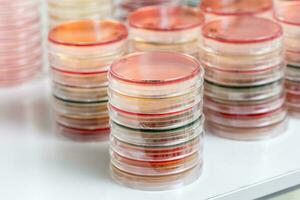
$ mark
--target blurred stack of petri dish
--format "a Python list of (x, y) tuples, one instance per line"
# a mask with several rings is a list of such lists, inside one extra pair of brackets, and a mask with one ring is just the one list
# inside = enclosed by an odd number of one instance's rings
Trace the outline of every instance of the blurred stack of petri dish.
[(185, 0), (119, 0), (119, 2), (117, 6), (118, 8), (116, 14), (117, 12), (117, 18), (121, 20), (126, 20), (127, 16), (132, 12), (142, 7), (152, 6), (165, 5), (169, 6), (171, 5), (175, 6), (176, 5), (183, 5), (185, 4)]
[(72, 138), (82, 140), (99, 139), (105, 138), (109, 132), (109, 119), (107, 107), (108, 98), (107, 91), (108, 82), (107, 77), (108, 69), (112, 62), (120, 57), (124, 56), (128, 50), (128, 33), (126, 27), (122, 24), (116, 21), (108, 20), (80, 20), (82, 21), (68, 22), (64, 23), (53, 28), (49, 34), (49, 59), (52, 71), (53, 85), (54, 104), (59, 132)]
[(166, 6), (150, 6), (148, 7), (141, 8), (129, 15), (128, 20), (132, 51), (173, 51), (188, 54), (197, 57), (198, 55), (198, 49), (199, 37), (201, 34), (201, 28), (204, 22), (204, 15), (199, 11), (190, 7), (186, 7), (178, 6), (174, 7)]
[(205, 16), (208, 21), (221, 17), (236, 16), (256, 16), (261, 17), (272, 18), (272, 12), (273, 4), (272, 0), (202, 0), (200, 4), (199, 5), (200, 9), (205, 13)]
[(290, 113), (295, 116), (300, 117), (300, 1), (278, 1), (278, 5), (276, 8), (276, 20), (280, 23), (283, 28), (284, 34), (285, 60), (287, 65), (286, 74), (286, 78), (285, 82), (287, 97), (287, 103)]
[(48, 0), (48, 7), (49, 25), (50, 28), (63, 22), (76, 20), (93, 19), (103, 19), (107, 18), (112, 17), (113, 13), (113, 9), (114, 5), (112, 0)]
[(41, 41), (39, 0), (26, 0), (28, 1), (20, 0), (2, 0), (0, 4), (0, 86), (10, 86), (19, 84), (31, 79), (37, 75), (41, 68), (42, 64), (42, 46)]
[(243, 17), (233, 17), (214, 20), (204, 25), (202, 31), (202, 40), (200, 44), (200, 59), (206, 69), (205, 78), (205, 114), (207, 118), (207, 129), (211, 132), (222, 137), (240, 140), (255, 140), (273, 137), (285, 131), (287, 127), (284, 87), (284, 78), (285, 66), (282, 56), (282, 28), (272, 20), (248, 16)]
[(197, 60), (190, 56), (182, 54), (169, 52), (143, 52), (130, 54), (113, 63), (108, 76), (109, 82), (109, 110), (111, 121), (111, 174), (116, 181), (127, 186), (144, 190), (167, 190), (191, 183), (201, 175), (203, 160), (203, 131), (204, 117), (202, 113), (203, 95), (203, 77), (204, 71)]

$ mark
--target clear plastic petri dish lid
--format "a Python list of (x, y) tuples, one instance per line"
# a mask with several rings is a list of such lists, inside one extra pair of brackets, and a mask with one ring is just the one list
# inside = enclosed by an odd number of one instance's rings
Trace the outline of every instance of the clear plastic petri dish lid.
[(201, 102), (191, 107), (177, 112), (156, 114), (152, 114), (132, 113), (125, 111), (119, 109), (109, 104), (109, 110), (111, 119), (115, 122), (121, 125), (131, 128), (135, 129), (148, 130), (167, 130), (176, 128), (184, 126), (191, 123), (199, 118), (202, 114), (202, 102)]
[(198, 61), (194, 58), (187, 55), (171, 52), (141, 52), (127, 55), (113, 63), (110, 69), (108, 77), (109, 77), (109, 87), (113, 90), (125, 95), (134, 97), (151, 98), (158, 98), (182, 95), (190, 92), (194, 88), (198, 86), (202, 86), (204, 70)]
[(202, 132), (200, 135), (186, 142), (175, 145), (169, 146), (146, 146), (130, 144), (119, 140), (111, 134), (111, 138), (110, 142), (112, 150), (122, 156), (128, 158), (135, 160), (146, 161), (165, 161), (183, 158), (187, 156), (191, 155), (197, 152), (203, 148), (204, 141), (203, 137), (204, 133)]
[(299, 82), (300, 84), (300, 63), (299, 66), (297, 65), (288, 64), (286, 68), (286, 71), (285, 78), (289, 81), (295, 82)]
[(76, 114), (65, 114), (56, 112), (56, 122), (61, 125), (64, 126), (75, 129), (95, 130), (104, 129), (109, 127), (109, 118), (108, 113), (103, 113), (99, 115), (91, 116), (84, 115), (80, 115), (80, 113)]
[(300, 112), (300, 94), (294, 93), (287, 92), (286, 99), (286, 104), (290, 112), (291, 108), (292, 110), (292, 112)]
[(239, 114), (243, 115), (252, 114), (257, 114), (266, 113), (276, 109), (280, 108), (284, 105), (285, 101), (285, 97), (284, 93), (277, 96), (271, 97), (272, 98), (256, 101), (252, 101), (248, 102), (248, 101), (243, 102), (227, 101), (218, 100), (214, 98), (206, 97), (205, 100), (205, 107), (210, 110), (212, 110), (216, 112), (220, 112), (230, 114)]
[(131, 45), (132, 52), (154, 51), (160, 51), (177, 52), (187, 54), (197, 58), (199, 57), (198, 43), (198, 39), (190, 42), (182, 43), (175, 44), (177, 43), (172, 44), (168, 44), (152, 43), (140, 41), (135, 41), (131, 40), (130, 46)]
[(209, 21), (218, 17), (235, 16), (267, 16), (271, 17), (273, 5), (271, 0), (202, 0), (200, 4), (199, 5), (200, 9), (204, 12), (208, 19)]
[(107, 72), (111, 64), (114, 60), (118, 59), (128, 53), (128, 48), (127, 43), (123, 43), (119, 48), (117, 51), (108, 52), (104, 53), (95, 49), (91, 53), (93, 54), (86, 54), (82, 53), (81, 55), (69, 55), (65, 53), (67, 52), (61, 53), (52, 51), (48, 52), (49, 60), (51, 65), (57, 69), (68, 72), (73, 73), (81, 73), (79, 72), (88, 73), (92, 73)]
[(167, 161), (138, 161), (126, 158), (112, 151), (110, 153), (111, 160), (111, 164), (117, 168), (125, 172), (134, 174), (142, 176), (159, 176), (177, 174), (188, 170), (194, 167), (200, 163), (202, 162), (202, 157), (201, 152), (196, 152), (196, 153), (186, 157), (179, 159)]
[(245, 141), (261, 140), (270, 139), (280, 135), (286, 132), (288, 128), (288, 120), (287, 118), (282, 121), (278, 123), (263, 127), (245, 128), (240, 128), (227, 126), (223, 126), (215, 123), (212, 123), (208, 122), (206, 128), (207, 126), (207, 131), (218, 136), (229, 139), (238, 140), (247, 140)]
[[(284, 47), (286, 51), (297, 52), (299, 55), (300, 50), (300, 46), (299, 48), (300, 42), (300, 34), (297, 36), (291, 36), (285, 35), (284, 40)], [(299, 26), (298, 29), (300, 26), (300, 24)]]
[(205, 82), (205, 96), (222, 100), (235, 101), (254, 101), (266, 99), (282, 94), (284, 87), (283, 80), (281, 80), (276, 82), (261, 86), (247, 87), (226, 87), (207, 82)]
[(287, 115), (287, 111), (285, 106), (280, 107), (276, 109), (265, 113), (253, 114), (231, 114), (216, 112), (212, 110), (208, 109), (205, 110), (205, 114), (207, 119), (207, 121), (221, 125), (225, 126), (241, 128), (245, 128), (262, 127), (269, 126), (273, 124), (279, 123), (285, 119)]
[(281, 25), (284, 31), (284, 34), (288, 37), (300, 37), (300, 11), (299, 13), (300, 7), (300, 2), (298, 1), (282, 1), (276, 8), (274, 11), (274, 17)]
[(83, 102), (89, 103), (91, 103), (108, 102), (107, 89), (106, 87), (95, 87), (90, 88), (76, 87), (71, 87), (66, 85), (62, 85), (57, 83), (53, 83), (53, 94), (57, 97), (66, 101), (70, 101), (80, 103), (85, 103)]
[(280, 65), (283, 61), (283, 49), (277, 49), (271, 52), (266, 53), (259, 55), (230, 55), (222, 54), (222, 52), (216, 52), (208, 51), (200, 47), (199, 50), (199, 57), (202, 64), (206, 65), (222, 70), (241, 72), (248, 71), (259, 71), (268, 69), (273, 66)]
[(170, 44), (187, 43), (185, 42), (197, 41), (201, 32), (201, 27), (204, 22), (204, 18), (203, 14), (199, 11), (189, 7), (179, 6), (151, 6), (147, 7), (144, 7), (137, 10), (130, 14), (128, 18), (128, 23), (130, 28), (131, 40), (142, 41), (152, 43)]
[(204, 117), (201, 117), (190, 123), (184, 126), (178, 128), (166, 130), (150, 130), (134, 129), (123, 126), (116, 123), (112, 120), (110, 123), (112, 131), (112, 135), (121, 141), (136, 145), (151, 146), (169, 146), (175, 145), (186, 142), (198, 136), (203, 132), (204, 121)]
[(177, 112), (187, 109), (202, 102), (203, 94), (203, 87), (199, 88), (196, 88), (185, 94), (176, 96), (160, 98), (148, 98), (134, 97), (123, 95), (110, 89), (108, 91), (109, 98), (110, 104), (119, 109), (127, 112), (143, 114), (161, 114)]
[(268, 19), (261, 18), (249, 16), (243, 16), (241, 17), (231, 17), (214, 20), (205, 24), (202, 29), (202, 35), (200, 45), (204, 51), (212, 52), (216, 52), (225, 55), (259, 55), (268, 53), (282, 49), (282, 29), (279, 24)]
[(85, 142), (98, 141), (105, 141), (109, 140), (109, 138), (110, 128), (106, 128), (102, 129), (94, 130), (78, 129), (65, 126), (58, 124), (56, 126), (56, 131), (60, 134), (64, 136), (69, 139), (71, 139), (75, 141)]
[(63, 85), (67, 85), (73, 87), (83, 87), (87, 88), (98, 87), (103, 87), (108, 86), (107, 74), (108, 73), (104, 71), (96, 72), (90, 72), (92, 73), (86, 72), (77, 72), (79, 73), (66, 71), (52, 67), (51, 66), (52, 71), (51, 69), (52, 78), (53, 82), (58, 83)]
[(219, 85), (228, 86), (238, 87), (249, 86), (256, 86), (263, 85), (277, 81), (283, 79), (285, 74), (285, 63), (281, 62), (279, 65), (271, 66), (265, 69), (261, 70), (238, 71), (232, 70), (231, 71), (224, 69), (208, 66), (210, 65), (204, 65), (206, 70), (205, 77), (206, 81), (213, 82)]
[(182, 186), (188, 185), (192, 183), (197, 180), (200, 176), (202, 172), (202, 163), (198, 163), (200, 164), (191, 169), (177, 174), (162, 176), (141, 176), (130, 173), (127, 173), (123, 171), (112, 165), (111, 166), (111, 175), (114, 180), (118, 183), (125, 186), (141, 190), (152, 191), (158, 191), (169, 190), (178, 188), (182, 188)]
[(55, 107), (56, 112), (63, 114), (69, 115), (88, 116), (98, 116), (102, 114), (106, 114), (107, 116), (107, 102), (93, 103), (79, 103), (70, 101), (66, 101), (54, 96), (53, 99), (54, 109)]
[(284, 57), (287, 64), (289, 66), (297, 68), (300, 68), (300, 51), (296, 51), (286, 50), (285, 53)]
[(287, 79), (286, 81), (285, 79), (285, 89), (289, 94), (300, 95), (300, 81), (295, 81)]

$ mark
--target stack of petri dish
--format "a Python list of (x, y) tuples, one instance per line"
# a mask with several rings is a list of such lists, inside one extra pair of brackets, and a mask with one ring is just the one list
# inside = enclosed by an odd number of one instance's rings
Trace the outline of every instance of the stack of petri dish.
[(186, 0), (120, 0), (118, 5), (116, 6), (118, 7), (117, 14), (117, 18), (121, 20), (126, 20), (127, 16), (132, 12), (142, 7), (152, 6), (163, 5), (169, 5), (167, 6), (174, 5), (184, 5), (185, 1)]
[(41, 42), (40, 19), (39, 1), (31, 0), (23, 1), (25, 0), (2, 0), (0, 4), (0, 86), (10, 86), (19, 84), (31, 79), (37, 75), (41, 68), (42, 64), (42, 46)]
[(285, 85), (286, 87), (287, 99), (287, 103), (290, 113), (298, 118), (300, 115), (300, 1), (279, 1), (276, 10), (276, 14), (275, 16), (277, 21), (282, 25), (284, 33), (284, 37), (285, 41), (284, 43), (285, 51), (285, 60), (287, 64)]
[(199, 5), (200, 9), (205, 13), (205, 16), (208, 21), (221, 17), (236, 16), (256, 16), (261, 17), (272, 18), (272, 12), (273, 4), (272, 0), (202, 0), (200, 4)]
[(202, 111), (203, 76), (204, 71), (197, 60), (187, 55), (169, 52), (141, 52), (128, 55), (113, 63), (108, 76), (109, 82), (109, 110), (111, 121), (111, 174), (116, 181), (127, 186), (144, 190), (164, 190), (176, 188), (191, 183), (201, 175), (203, 160), (203, 128), (204, 118)]
[(52, 27), (59, 24), (63, 22), (76, 20), (91, 19), (103, 19), (111, 17), (113, 14), (113, 0), (48, 0), (48, 10), (49, 22), (49, 26)]
[(129, 15), (128, 19), (129, 29), (130, 31), (131, 47), (133, 51), (173, 51), (188, 54), (197, 57), (198, 55), (198, 50), (199, 36), (201, 33), (201, 28), (204, 22), (204, 15), (199, 11), (190, 7), (186, 7), (178, 6), (174, 7), (166, 6), (150, 6), (148, 7), (141, 8)]
[(54, 106), (56, 111), (56, 118), (59, 130), (62, 134), (79, 140), (105, 138), (109, 132), (109, 119), (107, 107), (108, 98), (107, 91), (108, 82), (107, 77), (108, 68), (114, 60), (126, 54), (128, 50), (128, 32), (125, 26), (117, 21), (107, 20), (82, 20), (84, 21), (67, 22), (57, 26), (52, 29), (49, 34), (49, 59), (52, 71), (53, 83)]
[(272, 20), (248, 16), (244, 17), (233, 17), (214, 20), (204, 25), (202, 31), (202, 41), (200, 44), (200, 55), (201, 61), (206, 69), (205, 80), (205, 112), (207, 119), (207, 129), (211, 132), (222, 137), (240, 140), (255, 140), (273, 137), (285, 131), (287, 127), (284, 87), (284, 79), (285, 65), (282, 58), (282, 28)]

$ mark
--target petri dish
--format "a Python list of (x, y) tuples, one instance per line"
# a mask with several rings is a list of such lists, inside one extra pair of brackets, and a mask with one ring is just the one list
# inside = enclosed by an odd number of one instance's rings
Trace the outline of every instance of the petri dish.
[(103, 113), (98, 115), (92, 116), (76, 114), (68, 114), (56, 112), (56, 122), (61, 125), (67, 127), (75, 129), (93, 130), (104, 129), (109, 128), (109, 118), (108, 113)]
[(60, 69), (56, 69), (55, 67), (51, 67), (52, 71), (52, 78), (53, 82), (63, 85), (66, 85), (72, 87), (83, 87), (87, 88), (96, 87), (104, 87), (108, 86), (107, 74), (108, 73), (104, 71), (96, 72), (74, 72), (64, 71)]
[(194, 106), (198, 104), (202, 101), (203, 91), (203, 87), (192, 90), (188, 93), (181, 95), (169, 97), (159, 98), (148, 98), (134, 97), (123, 95), (111, 89), (108, 90), (110, 102), (111, 105), (121, 110), (134, 113), (149, 114), (161, 114), (175, 112), (179, 112)]
[(299, 28), (300, 24), (300, 15), (299, 11), (300, 7), (300, 2), (298, 1), (281, 1), (274, 11), (275, 11), (274, 17), (281, 25), (284, 31), (285, 36), (293, 38), (298, 37), (300, 36), (300, 32)]
[(112, 65), (109, 72), (109, 88), (112, 90), (125, 95), (133, 97), (150, 98), (159, 98), (176, 96), (188, 93), (195, 88), (202, 86), (204, 71), (199, 62), (195, 59), (187, 55), (171, 52), (141, 52), (127, 55), (116, 61)]
[(81, 87), (73, 87), (56, 83), (53, 83), (53, 94), (57, 97), (66, 101), (71, 101), (80, 103), (89, 102), (87, 103), (92, 103), (107, 102), (108, 100), (107, 91), (107, 87), (90, 87), (92, 88), (86, 87), (87, 88)]
[(199, 136), (203, 132), (204, 120), (204, 116), (184, 126), (178, 128), (165, 130), (152, 130), (134, 129), (123, 126), (118, 124), (113, 121), (110, 122), (111, 127), (112, 131), (111, 134), (116, 138), (121, 141), (136, 145), (151, 146), (164, 146), (175, 145), (186, 142), (195, 138)]
[(146, 0), (121, 0), (117, 6), (117, 15), (116, 17), (121, 20), (126, 20), (128, 15), (134, 11), (142, 7), (153, 6), (166, 5), (170, 6), (181, 5), (185, 4), (183, 0), (150, 0), (152, 1)]
[(192, 154), (199, 151), (203, 146), (203, 131), (200, 135), (186, 142), (175, 145), (169, 146), (146, 146), (130, 144), (119, 140), (115, 137), (112, 134), (110, 138), (111, 144), (111, 149), (115, 152), (124, 157), (129, 158), (134, 160), (147, 161), (165, 161), (183, 158)]
[(48, 3), (48, 14), (50, 23), (50, 27), (56, 26), (56, 25), (64, 22), (73, 20), (92, 19), (103, 19), (109, 17), (111, 17), (113, 13), (113, 2), (109, 0), (100, 0), (94, 1), (90, 0), (82, 1), (75, 1), (63, 0), (59, 1), (55, 0), (49, 0)]
[[(300, 66), (300, 51), (294, 51), (286, 49), (285, 52), (285, 53), (284, 57), (286, 62), (289, 68), (290, 67), (299, 68)], [(288, 48), (287, 46), (286, 48)]]
[(204, 12), (208, 19), (208, 20), (212, 20), (219, 17), (234, 16), (252, 16), (267, 17), (271, 17), (272, 15), (272, 9), (273, 7), (272, 0), (250, 0), (252, 1), (246, 0), (202, 0), (200, 4), (199, 5), (200, 9)]
[(163, 130), (176, 128), (187, 125), (202, 116), (202, 102), (192, 107), (178, 112), (159, 114), (152, 114), (132, 113), (119, 109), (109, 104), (109, 109), (110, 117), (113, 121), (121, 125), (131, 128), (135, 129), (150, 130)]
[(282, 94), (266, 99), (255, 101), (245, 101), (239, 102), (233, 101), (219, 100), (214, 98), (206, 97), (205, 98), (205, 108), (216, 112), (230, 114), (241, 114), (239, 115), (255, 114), (268, 113), (272, 111), (282, 107), (284, 105), (285, 101), (285, 96), (283, 92)]
[(128, 22), (130, 29), (132, 41), (136, 41), (153, 43), (162, 44), (179, 44), (187, 42), (196, 41), (199, 36), (201, 31), (201, 27), (204, 22), (204, 17), (202, 13), (194, 9), (189, 7), (177, 6), (152, 6), (148, 7), (144, 7), (137, 10), (130, 14), (128, 18)]
[(291, 93), (289, 94), (300, 95), (300, 82), (298, 81), (293, 81), (288, 79), (286, 80), (285, 81), (285, 88), (286, 92)]
[(288, 84), (290, 82), (288, 81), (295, 82), (300, 82), (300, 65), (295, 65), (287, 64), (285, 77)]
[(261, 86), (251, 87), (226, 87), (207, 82), (205, 82), (205, 96), (222, 100), (235, 101), (256, 101), (271, 98), (275, 96), (277, 96), (283, 93), (284, 88), (283, 84), (283, 80), (281, 80), (276, 82)]
[(204, 65), (215, 68), (220, 70), (224, 70), (240, 72), (249, 71), (254, 72), (259, 71), (266, 70), (272, 67), (279, 65), (283, 62), (283, 49), (276, 49), (276, 50), (258, 55), (235, 55), (223, 54), (222, 52), (210, 51), (207, 49), (205, 49), (200, 46), (199, 51), (199, 56), (201, 59), (201, 63)]
[(280, 107), (265, 113), (251, 114), (234, 114), (222, 113), (218, 112), (208, 109), (205, 110), (205, 114), (207, 119), (207, 121), (224, 126), (234, 127), (241, 128), (247, 128), (264, 127), (279, 123), (285, 119), (287, 114), (285, 106)]
[[(196, 58), (198, 58), (199, 55), (198, 50), (198, 40), (200, 39), (196, 38), (198, 39), (193, 41), (182, 43), (175, 43), (175, 42), (171, 44), (156, 43), (150, 42), (152, 43), (142, 41), (134, 40), (136, 41), (131, 41), (130, 45), (132, 49), (133, 52), (152, 51), (166, 51), (177, 52), (187, 54), (192, 56)], [(199, 38), (199, 33), (198, 36)]]
[(300, 94), (294, 93), (288, 91), (287, 94), (286, 100), (286, 104), (288, 108), (289, 114), (290, 115), (293, 117), (299, 118), (300, 116)]
[(229, 139), (240, 140), (261, 140), (273, 138), (282, 134), (286, 131), (287, 131), (288, 125), (288, 120), (286, 119), (278, 123), (265, 127), (245, 128), (240, 128), (227, 126), (223, 126), (215, 123), (212, 123), (208, 122), (206, 127), (209, 132), (221, 137)]
[(110, 154), (111, 158), (111, 164), (117, 168), (125, 172), (130, 173), (137, 175), (144, 176), (160, 176), (176, 174), (181, 173), (195, 167), (196, 166), (201, 162), (201, 152), (197, 152), (189, 156), (179, 159), (172, 160), (168, 161), (140, 161), (129, 159), (118, 154), (112, 151), (111, 152)]
[(107, 102), (91, 103), (81, 103), (69, 101), (64, 100), (54, 96), (53, 99), (54, 107), (57, 113), (58, 112), (59, 113), (68, 115), (68, 114), (72, 115), (85, 116), (96, 116), (100, 115), (104, 113), (107, 114)]
[(199, 178), (202, 172), (202, 163), (198, 164), (198, 165), (191, 169), (177, 174), (162, 176), (141, 176), (130, 173), (127, 173), (123, 171), (112, 165), (110, 169), (112, 178), (117, 182), (122, 185), (136, 189), (150, 191), (158, 191), (169, 190), (173, 189), (180, 188), (183, 186), (191, 184)]
[(71, 139), (75, 141), (85, 142), (98, 141), (107, 141), (109, 138), (110, 128), (107, 128), (95, 130), (89, 130), (72, 128), (58, 124), (56, 126), (56, 130), (58, 134), (62, 135), (69, 139)]
[(237, 87), (254, 86), (265, 85), (269, 83), (275, 82), (284, 78), (285, 72), (285, 63), (283, 62), (278, 65), (269, 67), (265, 69), (261, 70), (245, 71), (237, 71), (231, 70), (231, 71), (224, 69), (212, 67), (208, 65), (204, 65), (205, 69), (206, 69), (205, 78), (207, 81), (215, 83), (219, 85), (226, 86), (231, 87), (229, 86)]
[(103, 71), (107, 71), (108, 67), (116, 57), (124, 55), (127, 50), (127, 41), (128, 35), (127, 28), (121, 23), (111, 20), (81, 20), (83, 21), (67, 22), (57, 26), (52, 29), (49, 34), (49, 52), (51, 65), (57, 68), (68, 71), (92, 72), (100, 70), (98, 69), (103, 69)]
[[(241, 17), (234, 17), (217, 19), (207, 23), (203, 26), (202, 31), (202, 35), (201, 39), (200, 44), (205, 51), (218, 52), (222, 53), (224, 55), (234, 55), (238, 56), (251, 55), (258, 55), (270, 53), (276, 51), (280, 51), (282, 48), (282, 36), (283, 34), (282, 29), (279, 24), (269, 19), (247, 16)], [(259, 28), (261, 27), (266, 27), (263, 29)]]

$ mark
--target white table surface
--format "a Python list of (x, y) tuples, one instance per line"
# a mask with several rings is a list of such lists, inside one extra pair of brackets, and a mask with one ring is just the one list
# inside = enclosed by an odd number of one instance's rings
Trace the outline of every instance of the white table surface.
[(109, 176), (109, 166), (108, 143), (81, 143), (68, 140), (55, 133), (55, 128), (52, 115), (50, 86), (48, 78), (41, 78), (23, 86), (7, 89), (0, 89), (0, 200), (7, 200), (112, 200), (133, 200), (137, 199), (150, 200), (188, 200), (217, 199), (244, 200), (257, 198), (295, 185), (300, 184), (300, 120), (291, 119), (289, 131), (280, 137), (268, 141), (248, 142), (240, 142), (223, 139), (208, 134), (206, 138), (205, 153), (205, 165), (204, 172), (201, 178), (193, 184), (178, 190), (163, 192), (144, 192), (126, 188), (115, 183)]

